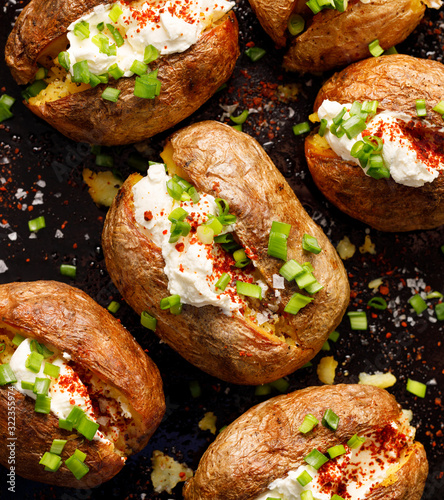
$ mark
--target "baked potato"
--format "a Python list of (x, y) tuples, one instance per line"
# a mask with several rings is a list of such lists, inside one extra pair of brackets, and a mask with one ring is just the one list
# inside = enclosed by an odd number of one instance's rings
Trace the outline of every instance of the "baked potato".
[(415, 429), (410, 426), (399, 405), (389, 393), (376, 387), (359, 385), (337, 385), (333, 386), (311, 387), (286, 395), (275, 397), (250, 409), (221, 432), (202, 457), (194, 477), (187, 481), (183, 490), (184, 500), (264, 500), (268, 498), (290, 500), (299, 499), (302, 492), (311, 490), (312, 496), (306, 493), (306, 498), (327, 499), (363, 499), (420, 500), (428, 472), (427, 460), (423, 446), (414, 440)]
[[(106, 27), (111, 25), (112, 33), (98, 24), (96, 30), (92, 22), (82, 21), (88, 24), (86, 33), (98, 55), (91, 56), (88, 63), (91, 70), (73, 80), (73, 65), (68, 61), (58, 58), (59, 53), (66, 54), (68, 43), (67, 33), (70, 26), (85, 15), (93, 15), (99, 7), (109, 5), (130, 9), (130, 20), (137, 19), (142, 27), (146, 21), (147, 12), (140, 7), (142, 2), (111, 2), (107, 0), (93, 0), (73, 2), (69, 0), (31, 0), (19, 16), (6, 44), (6, 60), (16, 81), (21, 85), (34, 81), (40, 66), (50, 69), (44, 81), (49, 85), (45, 88), (38, 87), (26, 96), (28, 108), (68, 137), (76, 141), (105, 145), (118, 145), (141, 141), (173, 126), (191, 114), (210, 98), (230, 76), (239, 53), (238, 42), (238, 25), (234, 13), (230, 12), (220, 19), (208, 17), (208, 26), (187, 50), (163, 55), (148, 64), (151, 73), (147, 74), (146, 64), (138, 74), (127, 70), (128, 77), (119, 77), (121, 73), (108, 70), (98, 76), (109, 83), (98, 83), (90, 78), (94, 59), (103, 56), (103, 51), (113, 47), (115, 30), (120, 28), (122, 43), (127, 43), (132, 36), (124, 34), (126, 18), (122, 17), (113, 23), (105, 16)], [(145, 88), (141, 82), (148, 74), (154, 77), (147, 84), (160, 85), (160, 94), (143, 98), (135, 95), (137, 86)], [(103, 98), (103, 91), (108, 87), (118, 95), (116, 102)], [(186, 3), (182, 10), (186, 15), (193, 4)], [(97, 47), (100, 39), (105, 40), (105, 49)], [(117, 70), (122, 63), (112, 55), (112, 59), (119, 62)], [(77, 62), (87, 55), (80, 55)], [(173, 36), (177, 30), (171, 29)]]
[[(122, 469), (127, 456), (143, 449), (161, 421), (165, 410), (162, 382), (157, 367), (120, 323), (82, 291), (62, 283), (46, 281), (0, 284), (0, 335), (2, 347), (0, 371), (0, 379), (3, 384), (0, 388), (0, 435), (4, 444), (0, 451), (0, 462), (6, 467), (12, 450), (5, 445), (12, 443), (15, 454), (15, 472), (23, 477), (65, 487), (90, 488), (110, 479)], [(62, 450), (55, 451), (48, 457), (61, 467), (55, 471), (46, 469), (40, 462), (44, 454), (51, 451), (54, 439), (67, 441)], [(44, 380), (51, 381), (49, 388), (38, 389)], [(12, 381), (7, 377), (12, 369)]]
[[(267, 0), (249, 0), (262, 26), (278, 47), (289, 47), (283, 61), (284, 68), (291, 71), (316, 73), (340, 67), (370, 56), (369, 44), (378, 38), (381, 47), (386, 50), (401, 42), (412, 32), (422, 19), (425, 11), (425, 3), (421, 0), (370, 0), (366, 2), (359, 0), (350, 0), (344, 12), (334, 9), (323, 9), (315, 16), (305, 0), (280, 0), (271, 3)], [(305, 19), (305, 31), (293, 37), (289, 31), (289, 25), (296, 14)]]
[[(332, 123), (328, 108), (334, 113), (345, 104), (378, 101), (376, 115), (369, 119), (362, 134), (374, 134), (383, 139), (382, 156), (388, 173), (382, 178), (376, 179), (366, 174), (367, 170), (360, 167), (357, 158), (353, 158), (348, 152), (353, 141), (358, 141), (359, 136), (350, 141), (344, 136), (339, 140), (327, 129), (323, 138), (315, 131), (306, 138), (305, 151), (309, 169), (317, 186), (328, 199), (345, 213), (383, 231), (405, 231), (434, 228), (444, 223), (444, 188), (442, 143), (443, 139), (441, 113), (432, 109), (443, 99), (442, 84), (444, 76), (444, 65), (436, 61), (419, 59), (404, 55), (392, 55), (369, 59), (353, 64), (327, 81), (319, 92), (314, 105), (314, 110), (321, 117), (327, 117), (328, 126)], [(418, 117), (416, 105), (417, 100), (426, 100), (422, 105), (425, 116)], [(395, 121), (389, 122), (390, 114)]]
[[(116, 196), (105, 220), (102, 242), (107, 269), (118, 290), (137, 314), (147, 313), (157, 321), (156, 334), (192, 364), (220, 379), (239, 384), (260, 384), (276, 380), (304, 365), (319, 351), (331, 331), (339, 324), (349, 301), (349, 285), (343, 265), (328, 239), (307, 214), (283, 177), (257, 142), (249, 136), (219, 122), (207, 121), (186, 127), (170, 137), (162, 154), (169, 176), (163, 164), (150, 166), (147, 178), (134, 174), (127, 179)], [(282, 264), (286, 259), (313, 271), (318, 292), (289, 280), (284, 282)], [(286, 255), (281, 259), (270, 255), (270, 230), (274, 235), (273, 222), (287, 227)], [(190, 190), (201, 194), (199, 202), (175, 200), (170, 194), (170, 186), (175, 185), (173, 175)], [(303, 234), (315, 237), (322, 250), (316, 254), (302, 249)], [(177, 215), (183, 209), (188, 234), (174, 239), (178, 227), (171, 223)], [(290, 310), (295, 295), (306, 304), (297, 314)], [(169, 296), (173, 302), (180, 300), (179, 314), (173, 314), (167, 309)], [(221, 220), (225, 223), (206, 240), (207, 228)], [(214, 200), (228, 212), (219, 213)], [(246, 282), (253, 287), (245, 292), (245, 285), (238, 282)]]

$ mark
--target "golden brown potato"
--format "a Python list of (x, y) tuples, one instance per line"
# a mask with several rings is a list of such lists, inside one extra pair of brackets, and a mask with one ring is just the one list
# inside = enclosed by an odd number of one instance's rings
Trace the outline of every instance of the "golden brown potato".
[[(325, 455), (330, 447), (346, 443), (355, 434), (366, 437), (367, 446), (377, 443), (373, 449), (375, 456), (387, 461), (388, 450), (395, 447), (396, 458), (389, 459), (390, 466), (383, 481), (379, 480), (374, 488), (362, 498), (367, 499), (420, 500), (428, 472), (427, 460), (423, 446), (412, 437), (403, 435), (404, 424), (400, 425), (397, 436), (390, 424), (404, 421), (401, 408), (390, 394), (383, 390), (371, 386), (355, 385), (338, 385), (334, 386), (311, 387), (286, 395), (275, 397), (250, 409), (221, 432), (202, 457), (194, 477), (186, 482), (183, 491), (185, 500), (254, 500), (266, 492), (270, 483), (305, 464), (304, 457), (315, 448)], [(324, 492), (341, 494), (348, 482), (339, 475), (339, 480), (325, 480)], [(335, 432), (321, 425), (322, 417), (327, 409), (331, 409), (339, 418), (339, 425)], [(307, 414), (311, 414), (320, 422), (313, 430), (304, 435), (298, 430)], [(334, 460), (330, 460), (320, 468), (319, 473), (326, 472)], [(310, 467), (310, 475), (315, 476), (316, 472)]]
[[(118, 417), (114, 420), (107, 415), (109, 422), (101, 423), (99, 429), (109, 442), (94, 439), (89, 441), (75, 431), (69, 431), (59, 428), (59, 419), (54, 413), (42, 414), (34, 412), (34, 400), (8, 385), (0, 386), (0, 435), (4, 442), (8, 433), (8, 399), (10, 408), (13, 400), (15, 415), (16, 472), (23, 477), (56, 485), (79, 488), (92, 487), (110, 479), (122, 469), (127, 456), (143, 449), (160, 423), (165, 410), (165, 405), (160, 375), (156, 366), (132, 337), (115, 318), (82, 291), (62, 283), (46, 281), (0, 284), (0, 335), (7, 348), (0, 357), (2, 363), (7, 362), (15, 348), (11, 341), (15, 334), (36, 340), (56, 352), (65, 354), (73, 368), (88, 388), (96, 416), (105, 416), (100, 397), (93, 394), (103, 385), (101, 396), (108, 394), (103, 401), (112, 398), (124, 403), (131, 416)], [(64, 462), (77, 448), (87, 454), (85, 462), (90, 470), (82, 479), (77, 480), (64, 464), (57, 472), (45, 471), (39, 461), (43, 454), (50, 450), (53, 439), (68, 439), (61, 456)], [(7, 467), (9, 450), (3, 445), (0, 452), (0, 462)], [(111, 425), (120, 426), (120, 432), (111, 439), (112, 430)]]
[[(289, 46), (283, 62), (284, 68), (291, 71), (306, 72), (321, 72), (348, 64), (370, 56), (368, 44), (378, 38), (381, 47), (385, 50), (403, 41), (418, 25), (425, 12), (425, 4), (420, 0), (372, 0), (367, 3), (356, 0), (349, 1), (346, 11), (342, 13), (336, 10), (325, 9), (316, 15), (300, 0), (290, 0), (271, 3), (267, 0), (249, 0), (263, 27), (279, 47)], [(306, 22), (306, 30), (295, 37), (291, 36), (287, 28), (288, 21), (293, 13), (302, 15)]]
[[(143, 99), (133, 95), (136, 76), (111, 80), (109, 84), (101, 84), (93, 88), (84, 84), (74, 84), (65, 78), (67, 73), (58, 66), (54, 67), (56, 75), (46, 80), (54, 83), (36, 97), (29, 100), (28, 107), (35, 113), (71, 139), (95, 144), (110, 145), (126, 144), (143, 140), (171, 127), (190, 115), (212, 96), (231, 74), (239, 54), (238, 39), (238, 24), (235, 16), (231, 11), (202, 34), (197, 43), (184, 52), (161, 57), (149, 65), (151, 70), (159, 69), (158, 78), (161, 82), (161, 94), (154, 99)], [(51, 67), (55, 56), (67, 46), (66, 32), (69, 25), (97, 5), (111, 3), (107, 0), (80, 0), (74, 4), (68, 0), (31, 0), (19, 17), (8, 39), (5, 52), (7, 62), (16, 81), (22, 85), (33, 80), (39, 65)], [(101, 94), (108, 85), (121, 91), (117, 103), (102, 99)]]
[[(208, 373), (227, 381), (242, 384), (260, 384), (275, 380), (301, 367), (318, 352), (331, 331), (339, 324), (349, 300), (349, 287), (343, 264), (322, 230), (310, 219), (283, 177), (257, 142), (249, 136), (217, 122), (207, 121), (187, 127), (172, 135), (163, 155), (170, 174), (177, 173), (191, 182), (200, 193), (206, 193), (228, 200), (231, 212), (237, 216), (234, 234), (244, 248), (252, 250), (256, 255), (254, 262), (255, 271), (273, 292), (273, 275), (278, 273), (283, 262), (267, 255), (268, 239), (272, 221), (281, 221), (292, 225), (288, 243), (288, 259), (313, 263), (315, 277), (325, 287), (314, 296), (314, 300), (295, 315), (283, 313), (283, 309), (292, 294), (298, 290), (294, 282), (286, 282), (278, 308), (278, 320), (274, 324), (266, 323), (261, 326), (249, 318), (248, 310), (254, 315), (264, 307), (253, 302), (241, 313), (228, 316), (219, 308), (211, 305), (200, 307), (185, 304), (179, 316), (160, 309), (159, 300), (168, 296), (168, 279), (164, 272), (165, 262), (160, 248), (153, 244), (136, 221), (134, 214), (133, 186), (142, 178), (137, 174), (128, 178), (115, 198), (106, 218), (102, 239), (107, 268), (111, 277), (124, 298), (139, 315), (146, 310), (157, 319), (156, 333), (187, 360)], [(302, 250), (301, 240), (304, 233), (315, 236), (323, 251), (317, 255)]]
[[(306, 139), (305, 149), (308, 166), (315, 182), (324, 195), (341, 210), (347, 214), (383, 231), (407, 231), (419, 229), (431, 229), (444, 223), (444, 178), (441, 172), (433, 182), (427, 182), (421, 187), (412, 187), (396, 183), (392, 178), (376, 180), (366, 175), (361, 168), (340, 158), (328, 146), (315, 132)], [(379, 101), (378, 112), (385, 111), (402, 112), (416, 118), (416, 99), (426, 99), (427, 121), (438, 128), (442, 128), (442, 116), (431, 109), (443, 98), (442, 83), (444, 76), (444, 66), (439, 62), (419, 59), (404, 55), (392, 55), (369, 59), (356, 63), (336, 74), (323, 85), (315, 101), (314, 110), (316, 111), (325, 99), (342, 103), (352, 103), (356, 101), (375, 100)], [(436, 128), (433, 132), (438, 145), (443, 140)]]

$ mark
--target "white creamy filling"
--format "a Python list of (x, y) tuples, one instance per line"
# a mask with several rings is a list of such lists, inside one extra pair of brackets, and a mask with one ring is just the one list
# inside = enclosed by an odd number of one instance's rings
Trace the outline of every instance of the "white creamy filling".
[(425, 0), (425, 4), (430, 8), (439, 9), (443, 4), (443, 0)]
[[(384, 111), (371, 118), (367, 123), (366, 135), (379, 135), (383, 141), (382, 157), (393, 179), (397, 183), (412, 187), (419, 187), (437, 178), (440, 170), (444, 168), (442, 158), (430, 159), (427, 164), (419, 160), (414, 146), (411, 141), (403, 132), (400, 124), (412, 121), (412, 117), (406, 114)], [(329, 127), (333, 122), (333, 118), (338, 115), (344, 107), (349, 111), (351, 104), (341, 104), (335, 101), (324, 100), (317, 112), (319, 119), (326, 119), (328, 124), (327, 130), (324, 136), (333, 151), (345, 160), (359, 165), (359, 159), (351, 157), (350, 150), (356, 142), (362, 140), (362, 133), (351, 140), (344, 134), (340, 139), (329, 131)], [(431, 124), (425, 120), (420, 120), (426, 127), (434, 128)], [(349, 117), (348, 112), (344, 116), (344, 120)]]
[[(87, 393), (87, 389), (73, 370), (67, 363), (64, 358), (64, 354), (60, 355), (56, 353), (49, 358), (43, 360), (40, 371), (36, 373), (26, 368), (25, 364), (28, 357), (31, 353), (31, 339), (26, 339), (18, 346), (10, 360), (10, 366), (14, 373), (17, 379), (16, 383), (11, 385), (18, 391), (36, 400), (36, 394), (32, 391), (22, 389), (21, 384), (22, 381), (34, 383), (36, 378), (47, 378), (51, 379), (48, 395), (51, 399), (51, 412), (56, 415), (59, 419), (66, 419), (74, 405), (79, 406), (91, 420), (96, 421), (91, 401)], [(43, 373), (45, 362), (49, 362), (60, 367), (59, 377), (54, 379)], [(105, 442), (109, 442), (99, 430), (93, 438)]]
[[(331, 460), (317, 471), (309, 465), (301, 465), (298, 469), (290, 471), (285, 477), (277, 479), (270, 484), (267, 491), (256, 498), (256, 500), (266, 500), (270, 497), (283, 500), (299, 500), (302, 492), (311, 491), (316, 500), (330, 500), (332, 496), (331, 484), (336, 482), (342, 484), (347, 477), (346, 490), (352, 500), (358, 500), (366, 497), (370, 490), (385, 480), (389, 470), (397, 460), (397, 454), (395, 450), (384, 448), (371, 435), (366, 437), (365, 443), (359, 448), (350, 450), (346, 446), (347, 453), (335, 459)], [(415, 429), (409, 425), (407, 420), (403, 415), (399, 422), (392, 422), (390, 426), (404, 434), (413, 441), (415, 433)], [(305, 471), (314, 479), (304, 487), (301, 486), (297, 479)], [(375, 460), (375, 445), (381, 449), (381, 453), (377, 454), (378, 460)], [(325, 471), (324, 467), (328, 467), (328, 478), (331, 479), (331, 483), (323, 476)], [(327, 487), (322, 486), (327, 482)]]
[[(129, 4), (119, 1), (114, 4), (96, 6), (90, 13), (83, 16), (71, 24), (68, 28), (68, 38), (70, 45), (68, 49), (72, 74), (74, 63), (87, 59), (90, 72), (99, 75), (107, 72), (108, 68), (116, 62), (126, 77), (134, 75), (130, 70), (134, 60), (143, 61), (145, 48), (150, 45), (156, 47), (162, 55), (183, 52), (196, 43), (201, 34), (206, 28), (219, 19), (234, 6), (234, 2), (230, 2), (226, 0), (161, 0), (152, 2), (134, 2)], [(101, 33), (108, 37), (110, 46), (116, 43), (106, 25), (111, 24), (118, 29), (125, 42), (120, 47), (116, 47), (116, 56), (109, 56), (100, 52), (98, 46), (92, 42), (92, 38), (100, 33), (96, 25), (105, 22), (105, 28)], [(74, 34), (74, 26), (82, 20), (89, 24), (90, 36), (83, 40)], [(116, 3), (123, 12), (115, 23), (109, 17), (109, 12)]]

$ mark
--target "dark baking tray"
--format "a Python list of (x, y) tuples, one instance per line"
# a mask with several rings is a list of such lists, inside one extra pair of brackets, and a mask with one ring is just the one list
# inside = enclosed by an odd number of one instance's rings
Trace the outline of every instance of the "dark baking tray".
[[(369, 330), (364, 332), (352, 331), (346, 317), (338, 328), (342, 336), (329, 352), (321, 352), (313, 361), (313, 367), (300, 370), (288, 377), (290, 391), (318, 384), (316, 366), (322, 356), (333, 355), (339, 363), (336, 383), (355, 383), (361, 371), (391, 370), (399, 380), (390, 390), (404, 407), (412, 409), (418, 438), (426, 448), (430, 465), (430, 473), (423, 498), (428, 500), (444, 498), (444, 452), (443, 423), (444, 349), (443, 322), (432, 322), (427, 311), (419, 317), (410, 309), (407, 302), (414, 290), (430, 289), (444, 292), (444, 256), (440, 249), (444, 242), (444, 229), (395, 234), (380, 233), (344, 215), (326, 201), (313, 184), (303, 156), (303, 138), (293, 136), (292, 125), (304, 121), (311, 110), (316, 93), (326, 76), (300, 76), (283, 72), (280, 66), (283, 53), (275, 49), (255, 18), (247, 2), (243, 0), (235, 7), (240, 25), (241, 56), (228, 86), (182, 124), (208, 119), (220, 120), (223, 111), (220, 105), (239, 103), (239, 110), (255, 108), (244, 126), (245, 131), (258, 139), (288, 180), (309, 213), (323, 228), (335, 246), (346, 235), (359, 248), (368, 233), (375, 244), (376, 255), (357, 253), (344, 263), (349, 274), (352, 293), (349, 311), (364, 307), (372, 295), (367, 282), (383, 276), (388, 300), (393, 301), (391, 311), (368, 312)], [(71, 142), (29, 112), (20, 101), (20, 91), (2, 60), (0, 70), (2, 91), (18, 98), (13, 107), (14, 117), (0, 126), (0, 180), (0, 242), (0, 257), (9, 269), (0, 274), (0, 282), (53, 279), (67, 282), (82, 289), (106, 307), (112, 299), (123, 303), (117, 315), (159, 366), (164, 381), (167, 409), (164, 420), (146, 448), (128, 461), (122, 472), (109, 482), (92, 490), (64, 489), (16, 478), (15, 493), (7, 493), (7, 469), (1, 467), (1, 498), (80, 499), (181, 498), (181, 483), (171, 493), (154, 494), (150, 479), (152, 451), (159, 449), (195, 469), (202, 454), (214, 437), (209, 431), (201, 431), (197, 424), (207, 410), (216, 413), (218, 428), (230, 423), (247, 409), (263, 400), (252, 387), (235, 386), (211, 377), (190, 365), (138, 323), (139, 319), (122, 300), (106, 272), (99, 238), (106, 211), (93, 203), (82, 181), (81, 172), (85, 166), (97, 170), (89, 145)], [(420, 26), (398, 50), (412, 55), (443, 60), (442, 11), (429, 11)], [(10, 0), (2, 3), (0, 14), (0, 44), (3, 48), (16, 15), (26, 2)], [(135, 146), (109, 148), (117, 168), (124, 177), (131, 172), (126, 160)], [(407, 377), (429, 383), (426, 399), (418, 399), (405, 391)], [(155, 160), (168, 132), (137, 146)], [(44, 214), (47, 227), (31, 239), (27, 220)], [(259, 61), (253, 64), (243, 52), (251, 44), (265, 48), (268, 53)], [(77, 264), (77, 279), (71, 280), (59, 275), (60, 263)], [(188, 382), (198, 380), (203, 391), (199, 398), (191, 398)], [(33, 204), (40, 199), (36, 192), (43, 193), (42, 204)]]

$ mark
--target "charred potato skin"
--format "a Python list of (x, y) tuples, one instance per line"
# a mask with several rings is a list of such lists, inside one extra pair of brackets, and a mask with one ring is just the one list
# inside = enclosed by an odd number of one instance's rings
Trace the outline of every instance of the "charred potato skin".
[[(311, 387), (286, 395), (273, 398), (250, 409), (225, 429), (209, 447), (202, 457), (194, 477), (187, 481), (183, 490), (184, 500), (252, 500), (265, 491), (271, 482), (303, 464), (303, 457), (316, 447), (321, 451), (335, 445), (343, 443), (356, 433), (361, 434), (383, 426), (400, 417), (401, 408), (390, 394), (376, 387), (359, 385), (337, 385), (333, 386)], [(367, 496), (366, 500), (420, 500), (428, 472), (428, 465), (424, 449), (420, 443), (415, 442), (409, 449), (408, 458), (387, 486), (379, 485)], [(299, 432), (299, 428), (306, 414), (311, 413), (320, 421), (327, 408), (331, 409), (341, 418), (338, 429), (335, 433), (319, 425), (313, 435), (308, 437)]]
[[(343, 212), (379, 230), (393, 232), (435, 228), (444, 223), (444, 177), (442, 173), (432, 182), (420, 187), (410, 187), (398, 184), (391, 179), (385, 180), (376, 180), (365, 175), (360, 168), (343, 160), (330, 149), (319, 149), (312, 133), (306, 140), (305, 151), (307, 162), (314, 181), (322, 193)], [(378, 110), (404, 112), (416, 118), (416, 99), (425, 99), (427, 108), (427, 120), (436, 126), (442, 127), (442, 116), (431, 110), (442, 98), (444, 75), (444, 65), (435, 61), (419, 59), (404, 55), (393, 55), (368, 59), (354, 64), (339, 73), (334, 74), (324, 85), (319, 92), (314, 105), (315, 112), (325, 99), (346, 103), (368, 100), (378, 100), (379, 104)]]
[[(190, 115), (212, 96), (221, 85), (230, 77), (239, 54), (238, 37), (238, 24), (234, 13), (230, 12), (212, 28), (202, 34), (196, 43), (185, 52), (159, 58), (150, 65), (152, 70), (159, 69), (158, 78), (162, 85), (160, 95), (153, 99), (138, 98), (133, 94), (136, 75), (110, 82), (109, 86), (120, 90), (119, 100), (115, 103), (101, 99), (101, 95), (107, 85), (102, 85), (39, 105), (26, 104), (36, 115), (42, 118), (66, 136), (76, 141), (106, 145), (116, 145), (132, 143), (148, 138), (173, 126)], [(6, 59), (17, 82), (26, 84), (33, 78), (37, 69), (37, 60), (48, 45), (64, 37), (70, 23), (101, 3), (112, 3), (93, 0), (83, 0), (74, 4), (68, 0), (32, 0), (18, 19), (6, 45)]]
[[(165, 264), (160, 250), (141, 231), (134, 218), (132, 187), (141, 177), (134, 175), (125, 182), (115, 199), (107, 215), (102, 240), (108, 272), (124, 298), (137, 313), (147, 311), (158, 319), (156, 334), (190, 362), (204, 371), (226, 381), (239, 384), (256, 384), (269, 382), (292, 372), (304, 364), (318, 352), (331, 331), (339, 324), (349, 300), (348, 281), (341, 261), (323, 232), (308, 216), (284, 179), (255, 140), (245, 134), (235, 131), (231, 127), (215, 122), (204, 122), (184, 128), (169, 139), (174, 147), (174, 162), (186, 172), (199, 191), (227, 199), (231, 210), (238, 218), (236, 233), (246, 247), (254, 247), (258, 257), (258, 267), (269, 282), (282, 263), (267, 256), (268, 236), (272, 220), (285, 221), (293, 225), (289, 240), (288, 258), (313, 262), (316, 278), (326, 286), (315, 297), (314, 301), (288, 320), (297, 333), (298, 343), (296, 347), (269, 336), (237, 316), (229, 318), (218, 309), (211, 306), (198, 308), (186, 305), (178, 317), (160, 309), (159, 302), (161, 298), (169, 295), (167, 279), (163, 271)], [(323, 250), (316, 258), (301, 251), (300, 240), (305, 232), (316, 236)], [(291, 289), (282, 298), (284, 305), (295, 290)]]
[[(66, 284), (46, 281), (0, 284), (0, 332), (12, 331), (52, 346), (71, 355), (72, 359), (82, 367), (91, 371), (123, 394), (137, 413), (140, 434), (131, 452), (136, 453), (144, 448), (161, 421), (165, 411), (165, 405), (161, 378), (156, 366), (119, 322), (85, 293)], [(110, 479), (122, 469), (124, 462), (110, 445), (96, 440), (87, 441), (75, 432), (69, 432), (58, 428), (58, 419), (54, 414), (42, 415), (34, 412), (34, 402), (14, 389), (3, 385), (0, 389), (0, 435), (5, 438), (8, 434), (8, 398), (14, 397), (16, 420), (16, 452), (17, 473), (23, 477), (62, 486), (77, 487), (92, 487)], [(57, 473), (45, 472), (38, 462), (45, 451), (49, 451), (53, 439), (69, 439), (62, 455), (67, 458), (78, 448), (87, 454), (86, 463), (91, 471), (79, 481), (63, 466)], [(6, 466), (8, 458), (8, 448), (2, 447), (0, 451), (0, 463)]]

